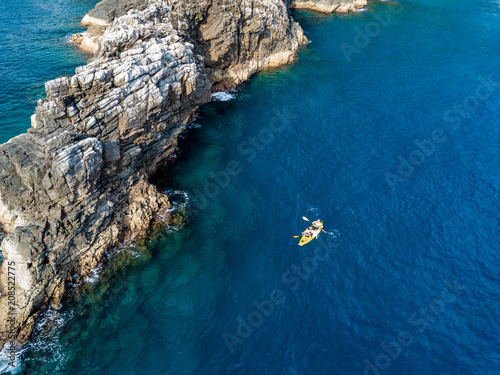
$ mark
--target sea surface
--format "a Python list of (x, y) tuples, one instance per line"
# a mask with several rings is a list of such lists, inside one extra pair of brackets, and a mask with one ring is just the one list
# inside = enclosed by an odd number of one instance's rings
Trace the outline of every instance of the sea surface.
[[(295, 64), (256, 75), (237, 92), (215, 97), (215, 101), (201, 108), (198, 120), (188, 126), (174, 167), (157, 175), (157, 183), (170, 194), (175, 210), (185, 218), (182, 226), (167, 228), (144, 243), (124, 249), (74, 289), (60, 312), (49, 311), (41, 320), (30, 343), (21, 351), (15, 374), (252, 374), (259, 375), (444, 374), (491, 375), (500, 373), (500, 210), (500, 0), (405, 0), (401, 4), (370, 2), (368, 11), (346, 17), (301, 11), (292, 13), (312, 43), (302, 49)], [(37, 99), (43, 96), (43, 82), (68, 73), (87, 59), (66, 42), (68, 35), (79, 30), (78, 21), (97, 1), (3, 0), (0, 6), (0, 125), (2, 142), (26, 130)], [(302, 248), (296, 236), (309, 225), (302, 217), (323, 220), (326, 232)]]

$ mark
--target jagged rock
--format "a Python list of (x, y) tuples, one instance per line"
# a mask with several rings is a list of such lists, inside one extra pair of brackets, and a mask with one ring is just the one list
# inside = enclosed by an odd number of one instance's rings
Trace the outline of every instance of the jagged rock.
[[(146, 0), (103, 0), (96, 5), (82, 20), (82, 25), (86, 26), (93, 25), (109, 25), (117, 18), (126, 14), (130, 10), (144, 10), (153, 2)], [(94, 19), (94, 22), (90, 21)]]
[[(284, 0), (147, 0), (104, 0), (84, 19), (95, 42), (95, 57), (88, 65), (78, 68), (74, 76), (55, 79), (45, 84), (47, 98), (38, 101), (31, 128), (27, 132), (0, 146), (0, 224), (8, 233), (1, 243), (2, 261), (0, 268), (0, 349), (12, 334), (20, 341), (27, 339), (37, 317), (50, 306), (57, 309), (66, 284), (76, 277), (83, 277), (95, 267), (109, 249), (145, 234), (156, 222), (169, 220), (169, 200), (147, 180), (176, 148), (178, 136), (199, 105), (211, 101), (211, 84), (225, 82), (229, 85), (240, 83), (258, 70), (292, 61), (304, 38), (300, 27), (293, 21)], [(12, 326), (8, 320), (9, 277), (13, 273), (15, 277), (16, 320)], [(9, 275), (9, 264), (14, 266)]]
[[(291, 18), (287, 5), (283, 0), (216, 0), (194, 2), (190, 3), (186, 11), (197, 31), (195, 37), (205, 57), (207, 70), (212, 82), (216, 83), (224, 81), (234, 85), (243, 82), (256, 72), (264, 69), (289, 63), (293, 61), (299, 46), (307, 41), (300, 26)], [(184, 0), (169, 0), (174, 9), (181, 9), (186, 6)]]
[(93, 55), (97, 53), (99, 49), (99, 39), (105, 31), (105, 27), (101, 26), (90, 26), (86, 32), (76, 34), (71, 37), (71, 41), (78, 46), (78, 48), (87, 53)]
[(290, 0), (290, 8), (307, 9), (325, 13), (334, 13), (332, 12), (341, 13), (354, 12), (359, 10), (363, 8), (367, 5), (367, 0)]
[[(189, 24), (187, 28), (193, 41), (200, 48), (205, 59), (206, 71), (213, 83), (223, 82), (228, 87), (232, 87), (246, 80), (257, 71), (289, 63), (294, 60), (298, 47), (308, 41), (299, 25), (292, 20), (285, 0), (200, 0), (196, 1), (176, 0), (166, 0), (162, 2), (170, 6), (174, 11), (187, 17)], [(93, 26), (107, 24), (116, 16), (124, 15), (133, 4), (155, 3), (155, 0), (144, 1), (138, 0), (103, 0), (84, 19), (84, 24)], [(98, 38), (89, 34), (89, 31), (72, 39), (75, 43), (88, 52), (98, 45)]]
[(120, 145), (118, 141), (111, 141), (109, 142), (105, 142), (104, 145), (104, 158), (106, 162), (110, 163), (119, 161), (121, 156), (120, 151)]

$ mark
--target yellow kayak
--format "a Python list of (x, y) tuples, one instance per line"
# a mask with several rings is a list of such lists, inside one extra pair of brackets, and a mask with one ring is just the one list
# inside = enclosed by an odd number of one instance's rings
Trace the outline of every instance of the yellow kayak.
[(316, 230), (313, 230), (313, 235), (306, 237), (308, 236), (303, 235), (300, 240), (299, 242), (299, 246), (302, 246), (310, 242), (314, 239), (317, 238), (323, 227), (323, 223), (321, 220), (321, 227)]

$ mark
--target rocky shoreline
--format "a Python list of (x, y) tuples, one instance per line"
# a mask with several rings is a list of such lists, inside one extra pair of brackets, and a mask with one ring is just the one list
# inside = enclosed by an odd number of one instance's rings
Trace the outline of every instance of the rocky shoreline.
[[(95, 56), (88, 65), (78, 68), (74, 76), (57, 78), (45, 84), (47, 98), (39, 100), (28, 131), (0, 146), (0, 224), (7, 233), (1, 244), (2, 258), (0, 273), (0, 350), (8, 341), (16, 345), (27, 341), (38, 317), (49, 308), (57, 309), (68, 284), (87, 275), (109, 250), (145, 235), (157, 224), (168, 221), (170, 204), (167, 196), (150, 183), (150, 178), (176, 150), (178, 136), (196, 112), (198, 106), (210, 101), (212, 91), (236, 86), (260, 70), (289, 63), (295, 60), (300, 45), (307, 42), (299, 25), (292, 20), (287, 0), (103, 0), (81, 21), (89, 28), (86, 33), (75, 36), (73, 41)], [(361, 1), (344, 0), (348, 10)], [(311, 0), (307, 3), (339, 3), (339, 1)]]
[(332, 12), (341, 13), (356, 12), (366, 7), (367, 3), (367, 0), (291, 0), (289, 5), (291, 8), (313, 10), (318, 12), (327, 13), (334, 13)]

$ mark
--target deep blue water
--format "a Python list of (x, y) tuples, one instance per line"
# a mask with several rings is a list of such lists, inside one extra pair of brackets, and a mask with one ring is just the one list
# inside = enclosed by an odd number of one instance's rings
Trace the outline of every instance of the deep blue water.
[[(498, 125), (500, 105), (500, 2), (491, 0), (407, 0), (400, 9), (388, 4), (371, 4), (370, 11), (350, 16), (324, 16), (307, 12), (294, 12), (312, 43), (301, 51), (297, 64), (256, 75), (230, 102), (217, 102), (203, 107), (195, 124), (184, 137), (176, 166), (158, 178), (186, 219), (182, 229), (165, 231), (155, 240), (120, 253), (95, 277), (82, 285), (60, 313), (48, 313), (22, 355), (21, 371), (28, 374), (407, 374), (497, 374), (500, 369), (499, 191), (500, 187), (500, 131)], [(48, 78), (69, 72), (79, 56), (56, 38), (52, 43), (60, 69), (46, 67), (38, 74)], [(294, 237), (308, 225), (301, 216), (323, 219), (328, 233), (303, 248)], [(19, 133), (24, 129), (24, 113), (10, 116), (5, 126)], [(31, 64), (24, 64), (12, 81), (31, 81)], [(2, 66), (11, 64), (2, 47)], [(372, 37), (357, 37), (357, 30), (368, 31)], [(64, 53), (72, 56), (64, 69)], [(29, 106), (31, 98), (24, 96), (24, 105)]]

